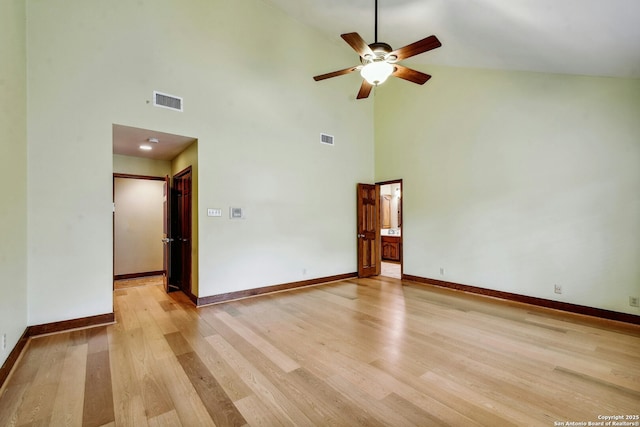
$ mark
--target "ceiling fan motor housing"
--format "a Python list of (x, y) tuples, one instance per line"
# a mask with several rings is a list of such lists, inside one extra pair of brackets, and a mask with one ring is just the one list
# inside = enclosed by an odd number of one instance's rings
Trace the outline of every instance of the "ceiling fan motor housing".
[(386, 56), (393, 51), (389, 44), (380, 42), (376, 42), (368, 45), (374, 55), (372, 58), (371, 55), (367, 54), (363, 57), (361, 57), (361, 62), (364, 64), (375, 61), (385, 60), (389, 62), (398, 58), (394, 55), (390, 57)]

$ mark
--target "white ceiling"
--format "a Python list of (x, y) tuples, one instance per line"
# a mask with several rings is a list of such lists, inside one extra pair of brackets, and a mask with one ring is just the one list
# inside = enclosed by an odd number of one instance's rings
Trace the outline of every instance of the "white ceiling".
[[(407, 60), (407, 62), (478, 68), (520, 70), (585, 75), (640, 78), (640, 0), (379, 0), (378, 41), (387, 43), (396, 49), (433, 34), (443, 43), (442, 47)], [(350, 49), (338, 36), (343, 33), (357, 32), (369, 43), (374, 42), (374, 0), (262, 0), (276, 6), (295, 19), (316, 28), (330, 38)], [(345, 64), (345, 67), (358, 64), (356, 55), (353, 64)], [(319, 73), (333, 70), (318, 70)]]
[[(176, 135), (145, 129), (113, 124), (113, 153), (115, 154), (146, 158), (158, 160), (171, 160), (173, 159), (196, 140), (195, 138)], [(152, 151), (144, 151), (139, 148), (141, 144), (147, 144), (152, 146)], [(158, 138), (158, 143), (149, 143), (148, 138)]]
[[(444, 46), (403, 61), (407, 65), (418, 63), (478, 68), (518, 70), (583, 75), (640, 78), (640, 0), (378, 0), (378, 41), (389, 43), (395, 50), (434, 33)], [(369, 43), (374, 42), (374, 0), (262, 0), (281, 9), (293, 18), (315, 28), (346, 50), (352, 49), (339, 37), (342, 33), (357, 32)], [(114, 153), (166, 160), (172, 159), (195, 139), (124, 126), (114, 125)], [(151, 152), (141, 152), (138, 146), (150, 137), (157, 137), (160, 141)], [(354, 62), (335, 69), (359, 64), (357, 55), (354, 51)], [(333, 71), (333, 69), (318, 69), (318, 73)]]

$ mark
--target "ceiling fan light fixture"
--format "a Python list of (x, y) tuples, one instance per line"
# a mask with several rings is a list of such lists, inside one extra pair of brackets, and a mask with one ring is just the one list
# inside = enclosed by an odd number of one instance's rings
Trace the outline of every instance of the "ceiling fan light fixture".
[(383, 83), (393, 73), (394, 69), (392, 65), (385, 61), (374, 61), (367, 64), (362, 68), (361, 73), (362, 77), (370, 84), (376, 86)]
[(395, 50), (388, 43), (378, 42), (378, 0), (375, 0), (375, 10), (374, 31), (375, 39), (374, 43), (367, 44), (358, 33), (354, 32), (339, 35), (359, 56), (361, 65), (319, 75), (313, 77), (314, 81), (319, 81), (347, 74), (360, 70), (363, 80), (358, 93), (355, 99), (363, 99), (368, 97), (373, 87), (384, 83), (390, 75), (420, 85), (426, 83), (432, 76), (412, 69), (399, 64), (398, 62), (416, 55), (432, 50), (442, 45), (435, 35), (430, 36)]

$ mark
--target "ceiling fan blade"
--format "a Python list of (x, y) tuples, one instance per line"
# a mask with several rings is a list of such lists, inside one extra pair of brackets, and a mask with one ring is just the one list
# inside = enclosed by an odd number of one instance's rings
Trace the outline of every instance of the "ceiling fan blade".
[(402, 79), (421, 85), (427, 82), (432, 76), (409, 68), (403, 66), (398, 64), (393, 64), (396, 70), (391, 74)]
[(354, 33), (347, 33), (340, 36), (363, 58), (367, 55), (374, 56), (373, 52), (369, 46), (361, 37), (358, 33), (352, 32)]
[(441, 46), (441, 43), (435, 35), (433, 35), (396, 50), (390, 53), (388, 56), (396, 56), (398, 61), (414, 56), (439, 47)]
[(316, 81), (318, 81), (326, 79), (343, 75), (350, 73), (360, 68), (357, 65), (356, 67), (352, 67), (341, 70), (328, 73), (321, 75), (315, 76), (312, 78)]
[(359, 91), (357, 95), (356, 99), (360, 99), (367, 98), (369, 95), (373, 87), (373, 85), (372, 85), (365, 80), (363, 78), (363, 81)]

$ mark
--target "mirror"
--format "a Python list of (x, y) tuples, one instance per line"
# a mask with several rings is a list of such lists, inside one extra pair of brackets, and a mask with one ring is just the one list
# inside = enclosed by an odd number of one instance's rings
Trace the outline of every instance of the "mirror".
[(394, 229), (399, 229), (401, 226), (401, 222), (400, 183), (394, 183), (392, 184), (385, 184), (380, 187), (381, 207), (381, 227), (383, 230)]
[(380, 196), (382, 197), (381, 204), (381, 220), (382, 228), (385, 229), (391, 228), (391, 196), (384, 194)]

